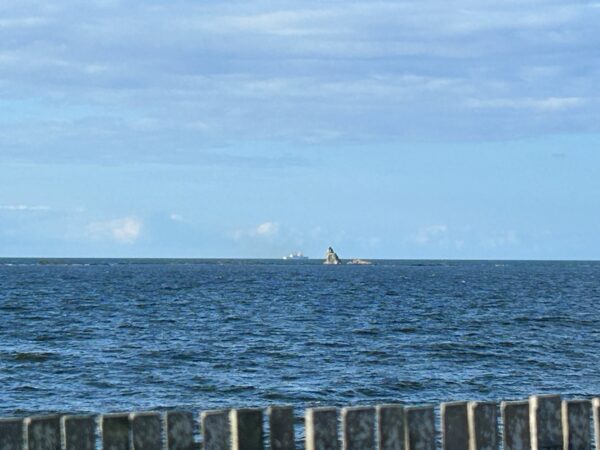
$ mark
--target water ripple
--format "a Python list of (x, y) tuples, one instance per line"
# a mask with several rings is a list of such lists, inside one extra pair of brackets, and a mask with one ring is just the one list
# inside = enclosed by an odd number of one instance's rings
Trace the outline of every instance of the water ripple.
[(594, 363), (600, 351), (597, 304), (600, 299), (600, 262), (449, 262), (381, 261), (370, 267), (326, 267), (316, 263), (301, 264), (267, 261), (5, 260), (0, 260), (0, 415), (61, 411), (80, 412), (183, 407), (198, 409), (287, 403), (299, 406), (400, 401), (411, 403), (473, 398), (487, 400), (525, 397), (531, 393), (558, 392), (568, 396), (600, 392), (600, 379)]

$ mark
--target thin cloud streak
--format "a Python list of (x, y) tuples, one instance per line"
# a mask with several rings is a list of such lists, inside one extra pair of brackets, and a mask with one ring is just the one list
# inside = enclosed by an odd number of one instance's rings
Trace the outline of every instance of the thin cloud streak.
[(492, 99), (480, 101), (476, 100), (467, 101), (467, 105), (471, 107), (481, 109), (492, 108), (527, 109), (550, 112), (555, 112), (580, 107), (586, 104), (587, 100), (582, 98), (572, 97), (556, 98), (558, 97), (548, 97), (550, 98), (538, 99), (527, 98), (519, 99)]
[(30, 205), (19, 204), (15, 205), (0, 205), (0, 210), (9, 211), (26, 212), (30, 212), (35, 211), (33, 212), (44, 211), (50, 211), (53, 209), (48, 206), (42, 205)]

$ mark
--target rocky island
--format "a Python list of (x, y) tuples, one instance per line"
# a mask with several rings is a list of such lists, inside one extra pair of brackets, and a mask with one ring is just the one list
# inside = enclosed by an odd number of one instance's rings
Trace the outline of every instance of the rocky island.
[(338, 256), (331, 247), (329, 247), (326, 253), (326, 258), (324, 262), (324, 264), (333, 265), (342, 264), (342, 262)]
[(354, 259), (346, 263), (352, 265), (372, 265), (372, 262), (370, 261), (365, 260), (361, 259)]

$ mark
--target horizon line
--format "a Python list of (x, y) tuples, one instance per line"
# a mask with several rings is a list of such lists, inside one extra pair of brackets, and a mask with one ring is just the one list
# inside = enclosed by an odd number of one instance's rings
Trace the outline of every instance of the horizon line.
[[(284, 261), (283, 257), (231, 257), (227, 256), (223, 257), (178, 257), (174, 256), (170, 257), (130, 257), (126, 256), (120, 257), (111, 256), (107, 257), (101, 256), (0, 256), (0, 260), (18, 259), (29, 260), (162, 260), (166, 261), (171, 260), (187, 260), (191, 261), (200, 260), (247, 260), (270, 261)], [(600, 258), (596, 259), (576, 259), (562, 258), (540, 259), (512, 258), (371, 258), (365, 257), (360, 259), (371, 261), (440, 261), (471, 262), (484, 261), (491, 262), (497, 261), (512, 262), (600, 262)], [(326, 258), (309, 258), (303, 261), (320, 261)], [(347, 260), (358, 259), (353, 257), (347, 258), (339, 258), (343, 261)], [(292, 261), (288, 260), (287, 263), (297, 264), (301, 261)]]

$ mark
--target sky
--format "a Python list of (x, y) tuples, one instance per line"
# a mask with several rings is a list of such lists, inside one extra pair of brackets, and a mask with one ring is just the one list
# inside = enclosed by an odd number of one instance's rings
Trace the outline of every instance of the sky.
[(81, 2), (67, 0), (3, 0), (0, 4), (0, 257), (242, 257), (279, 258), (295, 250), (320, 259), (330, 244), (342, 258), (563, 259), (600, 259), (600, 2), (535, 0), (328, 1), (92, 0)]

